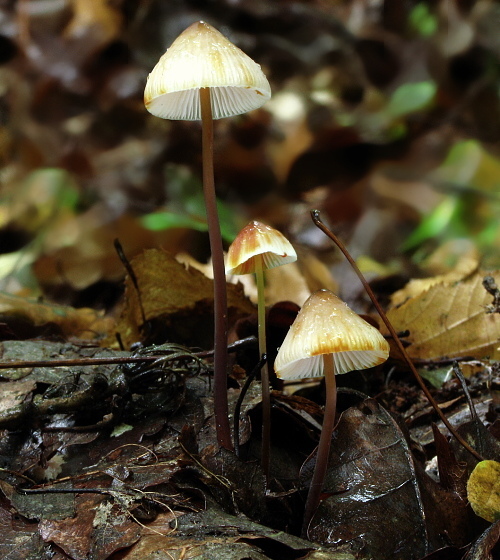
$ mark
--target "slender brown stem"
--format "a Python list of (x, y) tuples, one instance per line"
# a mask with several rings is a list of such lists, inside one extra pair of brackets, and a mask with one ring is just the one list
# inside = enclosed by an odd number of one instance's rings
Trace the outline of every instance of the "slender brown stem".
[(213, 125), (210, 88), (200, 88), (200, 97), (202, 124), (203, 187), (207, 217), (214, 281), (214, 410), (218, 445), (227, 449), (232, 449), (232, 445), (228, 412), (227, 377), (227, 297), (222, 238), (220, 230), (215, 191), (213, 160)]
[(320, 502), (320, 497), (326, 475), (332, 436), (335, 424), (337, 393), (333, 355), (331, 354), (323, 355), (325, 381), (326, 387), (326, 399), (323, 423), (320, 439), (317, 452), (315, 467), (308, 494), (306, 503), (302, 529), (302, 536), (306, 538), (310, 522)]
[[(268, 364), (266, 359), (263, 365), (261, 371), (262, 401), (262, 412), (263, 416), (262, 431), (262, 440), (261, 465), (267, 482), (269, 475), (270, 453), (270, 436), (271, 414), (269, 376)], [(258, 329), (259, 351), (260, 356), (267, 354), (266, 341), (265, 308), (264, 277), (261, 254), (255, 258), (256, 266), (256, 280), (258, 295)]]
[(326, 227), (319, 217), (319, 210), (312, 210), (311, 214), (314, 224), (330, 238), (337, 246), (349, 262), (356, 273), (377, 310), (382, 320), (386, 326), (397, 347), (424, 393), (432, 406), (447, 428), (450, 432), (463, 447), (479, 460), (483, 460), (480, 454), (469, 445), (457, 432), (451, 424), (434, 399), (414, 365), (399, 338), (396, 332), (378, 301), (375, 295), (351, 256), (347, 249), (334, 233)]

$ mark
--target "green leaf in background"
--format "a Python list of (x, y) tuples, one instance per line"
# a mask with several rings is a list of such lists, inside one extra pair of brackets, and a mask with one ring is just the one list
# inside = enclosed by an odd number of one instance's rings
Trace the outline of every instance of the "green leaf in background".
[(42, 168), (33, 171), (29, 174), (24, 183), (23, 188), (32, 195), (37, 194), (36, 201), (38, 206), (46, 204), (49, 212), (54, 207), (60, 208), (61, 207), (73, 210), (75, 209), (79, 200), (79, 192), (72, 177), (66, 170), (58, 168)]
[[(208, 230), (202, 184), (186, 167), (179, 165), (169, 165), (166, 169), (166, 185), (170, 202), (167, 207), (158, 211), (142, 216), (140, 220), (142, 225), (149, 230), (156, 231), (173, 228), (187, 228), (204, 232)], [(217, 205), (222, 236), (225, 242), (232, 243), (239, 230), (234, 211), (222, 201), (218, 200)]]
[(206, 222), (186, 215), (182, 215), (166, 210), (159, 210), (159, 211), (148, 214), (141, 217), (141, 224), (147, 229), (154, 231), (158, 231), (175, 228), (187, 228), (199, 231), (207, 231), (207, 226)]
[(407, 83), (402, 85), (395, 90), (383, 112), (393, 118), (397, 118), (422, 109), (427, 107), (431, 103), (435, 96), (436, 90), (436, 83), (429, 81)]
[(500, 160), (495, 156), (489, 152), (476, 140), (466, 140), (457, 142), (452, 146), (445, 160), (435, 172), (435, 180), (444, 184), (448, 183), (457, 187), (473, 188), (483, 192), (488, 191), (497, 194), (500, 188)]
[(409, 26), (422, 37), (431, 37), (437, 30), (438, 24), (436, 16), (430, 12), (429, 7), (425, 2), (420, 2), (412, 9), (409, 15)]
[(438, 389), (442, 387), (445, 382), (449, 380), (452, 376), (452, 370), (450, 366), (433, 369), (429, 369), (419, 368), (419, 372), (423, 378), (430, 382), (434, 387)]
[(500, 211), (500, 159), (490, 152), (477, 140), (461, 140), (453, 144), (441, 165), (427, 176), (427, 180), (439, 190), (445, 193), (445, 197), (435, 209), (422, 219), (421, 223), (403, 244), (403, 250), (412, 249), (430, 238), (439, 237), (443, 240), (464, 237), (471, 239), (485, 255), (497, 255), (500, 244), (500, 225), (498, 219)]
[(458, 199), (452, 196), (444, 198), (428, 216), (424, 217), (419, 225), (406, 240), (401, 248), (405, 251), (414, 248), (423, 242), (431, 238), (436, 237), (444, 231), (449, 225), (458, 209), (459, 203)]

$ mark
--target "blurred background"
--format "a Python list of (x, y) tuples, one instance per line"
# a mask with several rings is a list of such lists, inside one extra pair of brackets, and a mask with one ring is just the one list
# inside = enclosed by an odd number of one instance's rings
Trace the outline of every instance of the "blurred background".
[(0, 0), (0, 289), (15, 294), (39, 297), (55, 302), (111, 310), (121, 296), (124, 268), (112, 244), (118, 238), (129, 259), (149, 246), (187, 254), (203, 263), (209, 256), (201, 183), (200, 123), (164, 121), (148, 114), (142, 101), (146, 77), (171, 42), (194, 21), (205, 19), (261, 65), (274, 91), (271, 101), (258, 111), (215, 123), (215, 171), (224, 239), (227, 245), (248, 221), (256, 218), (283, 231), (297, 247), (302, 275), (327, 276), (345, 300), (356, 300), (361, 289), (330, 242), (311, 222), (309, 211), (314, 208), (345, 242), (369, 279), (382, 279), (389, 294), (411, 277), (444, 272), (465, 258), (481, 259), (486, 267), (498, 268), (500, 240), (500, 105), (500, 3), (490, 0)]

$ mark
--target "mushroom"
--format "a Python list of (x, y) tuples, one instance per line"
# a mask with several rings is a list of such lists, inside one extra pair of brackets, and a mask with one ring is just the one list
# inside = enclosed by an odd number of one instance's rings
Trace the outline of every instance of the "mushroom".
[(214, 407), (218, 444), (228, 449), (232, 449), (228, 414), (227, 385), (227, 299), (224, 269), (223, 248), (216, 202), (213, 168), (213, 120), (240, 114), (258, 108), (270, 98), (270, 86), (259, 65), (246, 55), (219, 32), (207, 23), (201, 21), (193, 24), (179, 36), (161, 58), (148, 77), (144, 97), (145, 107), (154, 115), (165, 119), (182, 120), (202, 120), (202, 130), (203, 186), (214, 275), (214, 315), (215, 329), (214, 352)]
[(302, 307), (287, 334), (280, 348), (274, 365), (277, 376), (284, 380), (325, 376), (326, 399), (323, 423), (314, 471), (306, 503), (302, 532), (306, 537), (310, 521), (319, 504), (319, 500), (326, 473), (332, 436), (335, 423), (337, 393), (335, 375), (373, 367), (385, 362), (389, 355), (389, 345), (377, 329), (368, 323), (353, 311), (333, 293), (327, 290), (319, 290), (311, 295)]
[[(258, 297), (258, 329), (259, 355), (267, 354), (266, 343), (264, 284), (264, 270), (272, 268), (296, 261), (297, 255), (291, 243), (278, 230), (257, 221), (252, 221), (241, 230), (229, 248), (226, 263), (226, 273), (239, 275), (255, 273)], [(268, 365), (266, 361), (263, 366), (261, 372), (263, 419), (261, 464), (267, 480), (269, 471), (270, 435), (270, 397)]]

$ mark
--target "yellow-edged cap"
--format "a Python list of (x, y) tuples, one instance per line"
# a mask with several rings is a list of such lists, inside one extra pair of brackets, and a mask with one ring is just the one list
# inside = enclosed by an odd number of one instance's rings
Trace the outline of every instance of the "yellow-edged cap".
[(252, 221), (241, 230), (229, 248), (226, 263), (226, 273), (238, 275), (249, 274), (256, 272), (256, 257), (261, 256), (262, 269), (268, 269), (283, 265), (297, 260), (297, 255), (292, 245), (282, 233), (271, 227), (257, 221)]
[(328, 290), (319, 290), (311, 295), (304, 304), (288, 332), (276, 358), (274, 367), (278, 377), (284, 379), (293, 379), (323, 376), (323, 354), (333, 354), (335, 374), (340, 374), (373, 367), (386, 361), (389, 355), (389, 344), (376, 328), (372, 326), (349, 308), (346, 303)]

